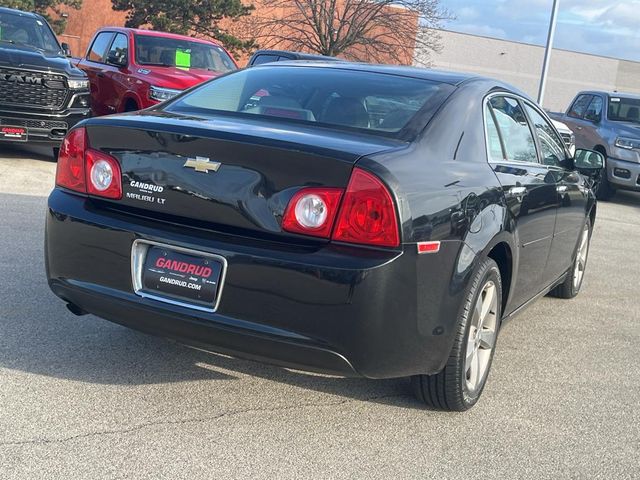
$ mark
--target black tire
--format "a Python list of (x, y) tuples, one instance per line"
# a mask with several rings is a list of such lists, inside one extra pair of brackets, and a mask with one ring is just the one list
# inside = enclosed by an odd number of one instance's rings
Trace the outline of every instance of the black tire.
[[(585, 271), (587, 263), (592, 229), (590, 218), (587, 218), (576, 248), (576, 252), (574, 254), (574, 258), (569, 271), (564, 281), (549, 292), (549, 296), (566, 299), (574, 298), (579, 292), (583, 283)], [(581, 261), (579, 256), (582, 238), (586, 233), (586, 250), (584, 259), (582, 261), (582, 273), (577, 284), (574, 280), (576, 273), (576, 269), (577, 263)]]
[(600, 148), (596, 148), (596, 151), (600, 152), (605, 158), (605, 165), (600, 174), (600, 177), (597, 182), (594, 186), (594, 192), (598, 200), (606, 201), (611, 199), (615, 194), (616, 190), (611, 184), (608, 179), (607, 169), (606, 164), (606, 153)]
[[(435, 375), (417, 375), (412, 378), (412, 384), (416, 397), (430, 407), (438, 410), (463, 411), (467, 410), (477, 403), (484, 388), (490, 370), (500, 325), (502, 301), (502, 286), (500, 272), (498, 266), (494, 260), (487, 258), (482, 262), (474, 276), (467, 294), (464, 306), (459, 315), (457, 330), (453, 346), (444, 369)], [(495, 330), (491, 350), (485, 355), (486, 366), (475, 387), (471, 390), (468, 385), (467, 358), (474, 314), (481, 295), (487, 295), (485, 288), (491, 284), (495, 287), (496, 302), (494, 306), (495, 312), (489, 312), (494, 314)], [(474, 333), (473, 338), (479, 338)]]
[(126, 112), (133, 112), (139, 110), (139, 108), (136, 102), (132, 100), (128, 100), (126, 104), (124, 110)]
[(52, 155), (53, 161), (57, 162), (60, 149), (59, 147), (53, 147), (52, 150)]

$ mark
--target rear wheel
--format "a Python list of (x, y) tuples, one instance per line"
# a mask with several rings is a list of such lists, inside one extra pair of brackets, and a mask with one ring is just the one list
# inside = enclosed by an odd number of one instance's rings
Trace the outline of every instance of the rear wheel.
[(591, 233), (591, 223), (589, 218), (587, 218), (579, 240), (578, 247), (576, 251), (576, 256), (569, 272), (563, 283), (554, 288), (549, 294), (551, 296), (568, 299), (573, 298), (579, 293), (582, 285), (587, 264)]
[(491, 366), (501, 318), (502, 292), (501, 278), (498, 266), (492, 259), (485, 259), (479, 269), (471, 284), (464, 307), (458, 319), (458, 327), (453, 347), (444, 369), (435, 375), (417, 375), (412, 378), (412, 383), (416, 396), (430, 407), (443, 410), (462, 411), (469, 409), (477, 402), (484, 388)]
[(60, 149), (59, 147), (54, 147), (52, 148), (52, 152), (53, 160), (56, 161), (57, 161)]

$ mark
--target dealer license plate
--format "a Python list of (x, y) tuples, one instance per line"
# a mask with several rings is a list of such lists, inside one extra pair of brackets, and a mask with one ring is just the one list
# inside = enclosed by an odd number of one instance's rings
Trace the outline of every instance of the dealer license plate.
[(0, 140), (21, 141), (27, 141), (28, 137), (28, 132), (26, 128), (22, 127), (4, 125), (0, 125)]
[(217, 255), (142, 241), (137, 241), (133, 246), (132, 264), (135, 290), (139, 295), (207, 311), (215, 311), (218, 303), (226, 265), (224, 258)]

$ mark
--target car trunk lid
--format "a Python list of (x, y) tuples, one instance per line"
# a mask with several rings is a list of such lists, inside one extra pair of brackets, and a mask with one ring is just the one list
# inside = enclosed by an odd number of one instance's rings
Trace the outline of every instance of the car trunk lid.
[(407, 145), (402, 142), (384, 138), (287, 125), (283, 123), (227, 118), (205, 120), (168, 114), (146, 113), (91, 120), (86, 126), (90, 145), (115, 157), (122, 167), (123, 199), (114, 201), (118, 209), (140, 212), (177, 223), (191, 224), (221, 231), (260, 232), (291, 236), (281, 228), (281, 219), (288, 202), (296, 191), (303, 186), (317, 186), (346, 187), (354, 164), (362, 156)]

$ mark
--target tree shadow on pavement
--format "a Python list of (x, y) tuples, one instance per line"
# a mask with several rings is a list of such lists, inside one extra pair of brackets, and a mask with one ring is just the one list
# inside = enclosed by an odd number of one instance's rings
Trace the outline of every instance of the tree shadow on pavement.
[(409, 382), (403, 379), (377, 381), (360, 378), (340, 378), (303, 373), (265, 364), (213, 354), (185, 347), (171, 341), (137, 332), (90, 315), (78, 317), (69, 312), (62, 301), (51, 293), (46, 281), (42, 255), (43, 219), (46, 206), (44, 198), (36, 197), (0, 194), (0, 214), (5, 220), (5, 228), (0, 238), (0, 252), (5, 252), (7, 260), (0, 263), (0, 359), (0, 368), (90, 383), (110, 385), (138, 385), (205, 380), (231, 381), (250, 376), (351, 399), (384, 403), (406, 408), (422, 408), (412, 397)]

